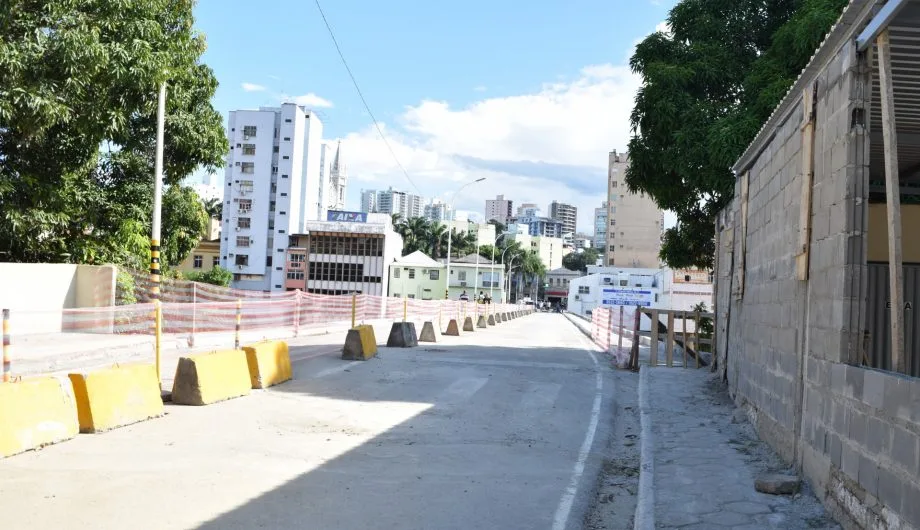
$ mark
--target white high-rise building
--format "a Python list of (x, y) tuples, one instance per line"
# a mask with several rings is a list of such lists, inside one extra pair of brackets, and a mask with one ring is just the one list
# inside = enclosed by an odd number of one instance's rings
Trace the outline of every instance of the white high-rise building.
[(367, 213), (374, 213), (378, 211), (377, 196), (377, 190), (361, 190), (361, 198), (360, 211)]
[(513, 217), (513, 200), (506, 200), (503, 195), (497, 195), (495, 200), (486, 200), (485, 205), (485, 221), (495, 220), (504, 225), (508, 224), (509, 220)]
[(312, 113), (292, 103), (285, 103), (279, 108), (231, 111), (228, 122), (230, 149), (224, 183), (224, 200), (221, 245), (221, 264), (234, 274), (233, 288), (268, 291), (285, 289), (284, 262), (289, 235), (301, 232), (307, 221), (326, 220), (326, 207), (322, 197), (326, 184), (321, 170), (322, 122)]
[(439, 199), (433, 199), (431, 203), (425, 206), (424, 211), (424, 217), (432, 221), (444, 222), (453, 220), (453, 211), (450, 205)]
[(363, 212), (374, 213), (399, 214), (406, 219), (423, 216), (425, 209), (425, 199), (420, 196), (391, 188), (379, 191), (371, 190), (362, 191), (361, 208)]

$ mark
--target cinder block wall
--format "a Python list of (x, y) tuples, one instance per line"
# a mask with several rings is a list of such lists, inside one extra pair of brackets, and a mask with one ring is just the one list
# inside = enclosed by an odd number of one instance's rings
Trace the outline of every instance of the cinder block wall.
[[(747, 230), (743, 230), (741, 191), (743, 176), (738, 179), (734, 201), (718, 219), (718, 296), (717, 331), (728, 339), (720, 342), (730, 389), (738, 403), (748, 406), (759, 433), (788, 461), (800, 468), (832, 513), (848, 527), (920, 527), (920, 380), (860, 367), (860, 344), (866, 318), (866, 235), (868, 228), (868, 135), (853, 109), (868, 105), (868, 70), (850, 40), (842, 46), (817, 76), (818, 90), (815, 143), (815, 171), (812, 196), (809, 281), (797, 281), (795, 271), (802, 187), (802, 132), (803, 106), (802, 99), (749, 170)], [(736, 295), (743, 240), (746, 235), (742, 297)]]

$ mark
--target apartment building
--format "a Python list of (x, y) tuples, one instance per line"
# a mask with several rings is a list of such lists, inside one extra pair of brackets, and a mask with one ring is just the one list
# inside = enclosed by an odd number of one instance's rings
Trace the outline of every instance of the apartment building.
[(556, 201), (552, 201), (549, 210), (551, 219), (558, 221), (562, 224), (562, 234), (573, 234), (576, 232), (577, 220), (577, 207), (572, 205)]
[[(594, 231), (593, 244), (596, 249), (605, 249), (607, 244), (608, 222), (608, 202), (604, 201), (601, 207), (594, 210)], [(602, 256), (605, 263), (607, 262), (606, 256)]]
[(288, 291), (298, 289), (309, 293), (331, 295), (358, 293), (384, 297), (388, 289), (388, 265), (401, 255), (403, 243), (401, 236), (394, 231), (389, 215), (383, 214), (366, 214), (359, 212), (329, 212), (330, 221), (308, 221), (302, 234), (292, 235), (290, 248), (286, 249), (286, 260), (275, 268), (286, 276), (284, 286)]
[(608, 222), (606, 248), (604, 263), (608, 266), (642, 268), (657, 268), (660, 264), (659, 253), (664, 224), (663, 213), (651, 198), (642, 194), (633, 194), (627, 190), (624, 180), (629, 161), (627, 153), (619, 153), (615, 150), (609, 153), (608, 162)]
[(257, 110), (230, 111), (228, 126), (230, 149), (224, 182), (224, 200), (220, 248), (221, 264), (234, 273), (232, 286), (241, 289), (268, 291), (284, 289), (284, 271), (276, 266), (284, 261), (290, 235), (301, 231), (306, 222), (325, 218), (326, 209), (322, 199), (322, 191), (326, 188), (321, 171), (322, 122), (311, 112), (295, 104), (285, 103), (279, 108), (264, 107)]
[(421, 196), (397, 190), (391, 187), (386, 190), (368, 190), (362, 191), (361, 207), (363, 212), (372, 213), (400, 214), (404, 218), (422, 217), (425, 210), (425, 199)]
[(450, 205), (438, 199), (433, 199), (431, 203), (424, 206), (424, 217), (429, 220), (433, 221), (444, 222), (451, 221), (455, 215)]
[(495, 220), (504, 225), (507, 225), (509, 221), (513, 216), (513, 200), (506, 200), (503, 195), (497, 195), (495, 200), (485, 200), (485, 221)]

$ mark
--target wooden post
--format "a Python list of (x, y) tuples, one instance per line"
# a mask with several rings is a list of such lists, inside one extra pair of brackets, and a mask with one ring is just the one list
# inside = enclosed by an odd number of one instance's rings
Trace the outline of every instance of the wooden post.
[(666, 350), (666, 362), (668, 367), (673, 367), (674, 332), (674, 312), (668, 309), (667, 316)]
[(660, 322), (658, 309), (652, 309), (651, 314), (651, 323), (650, 328), (651, 332), (650, 349), (650, 366), (657, 367), (658, 363), (658, 348), (659, 332), (658, 327)]
[(681, 315), (682, 325), (682, 329), (683, 359), (683, 368), (687, 368), (687, 361), (688, 357), (687, 352), (688, 345), (687, 338), (687, 312), (682, 310)]
[(695, 322), (693, 336), (693, 341), (696, 353), (695, 358), (695, 362), (697, 370), (699, 367), (699, 358), (701, 353), (700, 341), (699, 337), (701, 317), (699, 310), (695, 314)]
[(799, 225), (798, 253), (796, 257), (796, 274), (798, 280), (808, 280), (808, 275), (811, 227), (812, 201), (814, 166), (814, 147), (817, 89), (817, 80), (812, 87), (803, 91), (802, 95), (804, 110), (804, 115), (802, 127), (802, 184)]
[(904, 309), (900, 195), (897, 136), (896, 128), (891, 61), (891, 52), (889, 31), (886, 27), (879, 35), (877, 41), (883, 140), (888, 231), (889, 281), (891, 321), (891, 366), (897, 373), (906, 373), (904, 349)]
[(630, 354), (630, 370), (639, 370), (639, 350), (640, 344), (639, 335), (641, 312), (641, 307), (636, 306), (634, 314), (634, 322), (631, 351)]

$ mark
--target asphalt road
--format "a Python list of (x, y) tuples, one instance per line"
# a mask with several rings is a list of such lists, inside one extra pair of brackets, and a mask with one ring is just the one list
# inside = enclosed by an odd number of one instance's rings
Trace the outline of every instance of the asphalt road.
[(76, 440), (0, 461), (0, 511), (4, 528), (130, 528), (493, 529), (582, 529), (610, 433), (614, 380), (606, 361), (592, 353), (589, 341), (561, 315), (537, 314), (414, 349), (381, 349), (379, 358), (366, 362), (341, 362), (329, 344), (295, 352), (295, 381), (247, 397), (197, 409), (169, 405), (168, 416), (99, 435), (81, 435)]

